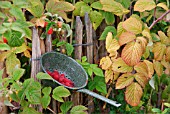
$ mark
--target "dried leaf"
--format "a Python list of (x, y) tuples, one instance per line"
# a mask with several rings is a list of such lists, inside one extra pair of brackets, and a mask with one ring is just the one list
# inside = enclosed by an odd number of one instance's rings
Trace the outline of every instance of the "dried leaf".
[(119, 37), (119, 43), (121, 47), (123, 45), (134, 40), (135, 38), (136, 40), (136, 35), (130, 32), (123, 32)]
[(166, 49), (166, 52), (165, 57), (166, 61), (170, 62), (170, 47), (169, 45)]
[(151, 10), (156, 7), (156, 5), (154, 1), (155, 0), (139, 0), (135, 3), (134, 7), (134, 11), (136, 11), (143, 12), (147, 10)]
[(129, 32), (131, 32), (135, 34), (143, 33), (142, 32), (142, 25), (141, 21), (134, 17), (132, 17), (128, 18), (125, 22), (124, 20), (122, 27), (123, 25), (123, 28)]
[(29, 51), (27, 50), (25, 50), (24, 53), (25, 56), (29, 58), (31, 58), (31, 55)]
[(113, 61), (112, 68), (113, 71), (124, 73), (128, 72), (132, 72), (133, 68), (133, 67), (128, 66), (122, 59), (123, 58), (119, 58), (117, 59), (116, 59)]
[(109, 53), (116, 51), (120, 48), (120, 46), (117, 40), (115, 38), (114, 40), (111, 32), (109, 32), (106, 38), (106, 48)]
[(107, 69), (105, 72), (105, 82), (108, 83), (110, 79), (112, 82), (113, 78), (114, 75), (112, 74), (114, 73), (112, 69)]
[(154, 59), (157, 60), (162, 60), (163, 56), (165, 53), (166, 49), (166, 45), (161, 43), (162, 42), (156, 42), (154, 45), (153, 49), (152, 50), (154, 54)]
[(151, 78), (152, 78), (153, 73), (154, 75), (154, 70), (153, 63), (147, 60), (144, 60), (145, 65), (146, 64), (148, 71), (148, 77)]
[(109, 56), (105, 56), (107, 57), (103, 57), (100, 61), (100, 65), (103, 70), (107, 70), (112, 64), (112, 62)]
[(140, 73), (135, 73), (137, 74), (134, 74), (135, 79), (144, 89), (145, 86), (148, 82), (148, 80), (146, 76)]
[(127, 44), (123, 49), (121, 55), (122, 59), (124, 60), (127, 65), (132, 66), (137, 65), (135, 64), (139, 63), (140, 60), (143, 53), (143, 49), (141, 44), (137, 42), (131, 42)]
[(119, 3), (113, 0), (100, 0), (101, 5), (102, 3), (103, 8), (101, 8), (105, 11), (111, 12), (118, 16), (122, 16), (124, 14), (130, 13), (128, 12), (130, 11), (125, 8)]
[(33, 18), (32, 17), (31, 22), (35, 24), (35, 26), (39, 27), (37, 26), (44, 27), (45, 20), (45, 16), (43, 16), (39, 18)]
[(1, 52), (0, 55), (0, 62), (3, 62), (11, 53), (10, 49), (9, 51), (5, 52)]
[(114, 72), (114, 81), (117, 80), (120, 74), (119, 72)]
[(158, 3), (157, 6), (162, 8), (167, 11), (170, 9), (168, 7), (165, 3), (161, 2), (163, 3)]
[(134, 68), (136, 71), (136, 72), (141, 74), (145, 76), (146, 77), (148, 77), (148, 70), (147, 65), (143, 62), (139, 62), (138, 64), (134, 66)]
[(160, 31), (158, 31), (158, 34), (160, 38), (161, 42), (161, 43), (169, 45), (170, 43), (170, 38), (167, 37), (164, 32)]
[(143, 50), (143, 54), (145, 52), (147, 44), (147, 40), (143, 37), (137, 37), (136, 39), (136, 43), (137, 41), (140, 45), (141, 44)]
[(116, 83), (116, 89), (122, 89), (128, 86), (134, 81), (134, 77), (133, 74), (129, 73), (125, 74), (124, 74), (119, 77)]
[(159, 61), (155, 61), (155, 59), (153, 62), (154, 68), (156, 72), (157, 75), (160, 76), (163, 74), (163, 66)]
[(138, 106), (138, 105), (140, 102), (140, 100), (143, 94), (143, 91), (140, 85), (139, 84), (134, 82), (135, 83), (133, 83), (129, 86), (126, 88), (125, 96), (125, 100), (128, 101), (126, 102), (132, 106)]

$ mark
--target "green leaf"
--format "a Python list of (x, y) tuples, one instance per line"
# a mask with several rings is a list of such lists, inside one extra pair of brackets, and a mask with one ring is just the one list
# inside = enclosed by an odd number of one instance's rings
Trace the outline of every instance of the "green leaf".
[(60, 106), (60, 109), (63, 114), (66, 114), (72, 106), (73, 104), (73, 102), (69, 101), (65, 102)]
[(108, 32), (112, 32), (114, 37), (115, 36), (116, 36), (117, 33), (115, 27), (111, 26), (107, 26), (102, 33), (99, 39), (100, 40), (105, 40), (107, 36)]
[(60, 97), (68, 97), (70, 95), (70, 91), (63, 86), (58, 86), (60, 87), (56, 87), (53, 91), (53, 95), (56, 95)]
[(6, 18), (6, 15), (1, 12), (0, 13), (0, 18)]
[(51, 101), (51, 97), (47, 95), (44, 95), (41, 100), (42, 107), (46, 109), (50, 103)]
[(93, 2), (91, 5), (92, 8), (100, 10), (102, 9), (102, 5), (98, 0), (97, 2)]
[(86, 3), (90, 3), (94, 2), (94, 0), (82, 0)]
[(84, 56), (80, 59), (82, 59), (82, 62), (86, 62), (87, 61), (87, 57), (85, 56)]
[(18, 80), (22, 77), (25, 71), (25, 69), (19, 68), (17, 69), (15, 69), (13, 73), (13, 77), (12, 75), (13, 80), (17, 81)]
[(21, 9), (16, 7), (11, 7), (10, 11), (9, 9), (10, 14), (12, 14), (16, 19), (21, 20), (26, 20), (24, 15)]
[(94, 74), (98, 76), (102, 76), (103, 78), (104, 75), (102, 69), (98, 68), (96, 64), (91, 64), (90, 67), (91, 67), (93, 72), (94, 72)]
[(66, 46), (67, 54), (69, 57), (73, 52), (74, 48), (73, 45), (72, 45), (68, 43), (64, 46)]
[(2, 51), (6, 50), (10, 50), (11, 49), (9, 45), (5, 43), (0, 43), (0, 50)]
[(28, 86), (27, 89), (26, 94), (25, 92), (26, 96), (26, 97), (30, 103), (34, 104), (38, 104), (41, 103), (41, 99), (40, 101), (41, 95), (41, 84), (39, 82), (31, 81), (31, 82), (27, 84), (29, 85), (25, 85), (26, 84), (24, 81), (24, 85), (24, 86)]
[(73, 13), (75, 16), (80, 16), (81, 7), (84, 6), (86, 6), (86, 3), (82, 1), (78, 2), (76, 2), (75, 7), (75, 11), (74, 9)]
[(5, 69), (1, 69), (0, 72), (0, 86), (2, 86), (2, 78), (4, 70)]
[(64, 97), (68, 97), (70, 94), (69, 90), (63, 87), (64, 86), (58, 86), (60, 87), (56, 87), (53, 91), (53, 93), (52, 97), (56, 100), (60, 102), (64, 102), (65, 101), (61, 98)]
[(65, 41), (61, 41), (57, 43), (57, 47), (59, 47), (66, 44), (66, 42)]
[(103, 17), (101, 13), (96, 11), (91, 11), (90, 14), (90, 19), (92, 23), (94, 30), (96, 30), (101, 23), (103, 19)]
[(130, 6), (131, 2), (131, 0), (116, 0), (116, 2), (118, 2), (122, 4), (124, 8), (125, 7), (127, 10)]
[(22, 37), (22, 33), (21, 33), (17, 31), (12, 31), (12, 35), (10, 39), (6, 39), (8, 40), (8, 44), (12, 47), (17, 47), (21, 46), (24, 42), (24, 38)]
[(30, 7), (31, 3), (30, 5), (29, 0), (12, 0), (13, 4), (18, 7), (21, 8), (26, 8)]
[(22, 107), (29, 107), (30, 103), (25, 100), (21, 100), (20, 103)]
[(24, 111), (19, 114), (41, 114), (41, 113), (36, 111), (34, 108), (28, 107), (24, 107), (23, 110)]
[(12, 75), (14, 70), (18, 68), (20, 68), (21, 64), (19, 59), (18, 59), (14, 53), (11, 53), (11, 55), (7, 57), (5, 64), (6, 64), (6, 70), (8, 75)]
[(96, 86), (96, 90), (102, 93), (107, 94), (107, 92), (106, 83), (104, 82), (98, 82)]
[(152, 111), (153, 112), (157, 113), (161, 113), (161, 110), (157, 108), (153, 108)]
[(74, 106), (71, 110), (71, 112), (70, 110), (71, 114), (86, 114), (86, 112), (83, 112), (87, 110), (87, 108), (86, 107), (81, 105), (76, 105), (78, 106)]
[(44, 79), (53, 80), (53, 78), (49, 75), (46, 73), (40, 72), (36, 75), (37, 79), (41, 80)]
[(0, 8), (11, 8), (12, 4), (11, 6), (11, 2), (7, 1), (0, 1)]
[(89, 67), (87, 70), (89, 71), (87, 71), (90, 77), (91, 75), (92, 77), (93, 71), (93, 69)]
[(41, 17), (43, 15), (44, 11), (44, 7), (41, 1), (39, 0), (30, 0), (31, 4), (32, 4), (31, 7), (25, 8), (35, 17)]
[(115, 20), (114, 14), (110, 12), (108, 12), (102, 11), (102, 14), (105, 19), (107, 25), (111, 25), (114, 24)]
[(72, 31), (69, 25), (70, 24), (67, 24), (63, 23), (62, 25), (62, 29), (66, 30), (67, 32), (66, 38), (67, 37), (69, 37), (72, 33)]
[(83, 5), (82, 7), (81, 5), (80, 16), (82, 16), (82, 17), (86, 14), (84, 13), (88, 13), (89, 14), (92, 9), (91, 7), (87, 5)]
[(6, 100), (5, 99), (4, 103), (6, 106), (15, 107), (10, 101)]
[(5, 33), (8, 29), (5, 27), (1, 25), (0, 26), (0, 34), (1, 34)]
[(46, 87), (42, 89), (42, 93), (45, 95), (50, 95), (52, 88), (50, 87)]
[(19, 99), (16, 93), (14, 91), (13, 94), (10, 94), (10, 97), (13, 101), (18, 102), (19, 102)]
[(129, 10), (128, 10), (122, 6), (123, 5), (113, 0), (100, 0), (100, 1), (103, 6), (102, 10), (103, 9), (105, 11), (111, 12), (118, 16), (123, 16), (121, 15), (125, 14), (129, 13)]

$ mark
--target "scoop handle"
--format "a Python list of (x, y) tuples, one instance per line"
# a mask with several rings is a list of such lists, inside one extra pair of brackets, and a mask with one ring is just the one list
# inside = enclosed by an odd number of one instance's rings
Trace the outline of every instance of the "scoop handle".
[(110, 104), (116, 107), (118, 107), (122, 105), (120, 104), (115, 101), (109, 99), (103, 96), (91, 91), (87, 89), (80, 89), (76, 91), (87, 94), (101, 100)]

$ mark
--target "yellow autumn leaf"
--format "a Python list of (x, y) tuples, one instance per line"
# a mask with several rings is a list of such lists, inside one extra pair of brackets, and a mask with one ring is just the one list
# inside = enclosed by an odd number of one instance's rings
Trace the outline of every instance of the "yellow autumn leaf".
[(148, 27), (146, 28), (142, 31), (142, 35), (147, 38), (148, 38), (149, 41), (148, 46), (152, 46), (153, 45), (152, 36), (151, 36), (149, 28)]
[(170, 27), (169, 25), (167, 32), (167, 35), (170, 39)]
[(134, 40), (135, 38), (136, 40), (136, 35), (130, 32), (123, 32), (119, 37), (119, 41), (118, 39), (119, 43), (120, 47), (121, 46), (125, 44)]
[(164, 73), (168, 75), (170, 75), (170, 66), (169, 62), (165, 61), (165, 57), (161, 62), (161, 63), (165, 68), (165, 69)]
[(128, 86), (134, 81), (134, 77), (133, 74), (129, 73), (125, 74), (124, 74), (119, 77), (116, 83), (116, 89), (122, 89)]
[(7, 58), (5, 63), (6, 65), (6, 70), (8, 75), (12, 75), (13, 71), (16, 69), (21, 67), (21, 65), (20, 61), (16, 56), (14, 53), (11, 53)]
[(160, 61), (158, 60), (162, 60), (163, 56), (165, 53), (166, 49), (166, 45), (161, 43), (162, 42), (156, 42), (153, 47), (152, 51), (154, 54), (154, 59)]
[(35, 24), (35, 26), (45, 27), (44, 26), (46, 16), (43, 16), (39, 18), (33, 18), (32, 17), (31, 22)]
[(111, 12), (116, 15), (119, 16), (123, 16), (121, 15), (125, 14), (129, 13), (129, 10), (123, 7), (121, 3), (120, 5), (120, 3), (113, 0), (100, 0), (100, 4), (101, 3), (103, 7), (102, 6), (102, 10), (106, 11)]
[(138, 64), (134, 66), (134, 68), (136, 71), (136, 72), (141, 74), (145, 76), (146, 77), (148, 77), (148, 69), (145, 63), (143, 62), (139, 62)]
[(109, 56), (115, 58), (117, 58), (118, 54), (118, 52), (113, 50), (111, 50)]
[(22, 44), (22, 45), (18, 47), (15, 47), (11, 50), (15, 51), (13, 52), (17, 54), (20, 53), (21, 53), (28, 49), (28, 45), (27, 47), (25, 43)]
[(166, 61), (170, 62), (170, 47), (169, 45), (166, 49), (166, 52), (165, 57)]
[(112, 64), (112, 62), (109, 56), (105, 56), (107, 57), (103, 57), (100, 61), (100, 66), (103, 70), (107, 70)]
[(147, 40), (143, 37), (139, 36), (141, 37), (137, 37), (136, 39), (136, 43), (137, 41), (140, 45), (141, 44), (143, 51), (144, 54), (147, 44)]
[(114, 81), (117, 80), (120, 74), (119, 72), (114, 72)]
[(151, 78), (152, 78), (153, 74), (154, 74), (154, 70), (153, 63), (147, 60), (144, 60), (145, 65), (146, 64), (148, 71), (148, 77)]
[(2, 62), (11, 54), (11, 50), (8, 51), (4, 52), (1, 52), (0, 55), (0, 62)]
[(140, 100), (143, 94), (143, 91), (141, 87), (138, 83), (135, 82), (133, 83), (126, 88), (125, 95), (125, 99), (129, 105), (130, 104), (132, 106), (138, 106), (138, 105), (140, 102)]
[(122, 25), (125, 30), (132, 33), (137, 34), (142, 33), (142, 25), (141, 21), (134, 17), (131, 17), (129, 18), (125, 21), (123, 23), (123, 25)]
[(163, 66), (159, 61), (155, 61), (155, 59), (153, 62), (154, 68), (156, 72), (157, 75), (160, 76), (163, 74)]
[(155, 0), (139, 0), (135, 3), (134, 7), (134, 11), (136, 11), (143, 12), (147, 10), (151, 10), (155, 8), (156, 6), (155, 2), (153, 1)]
[(160, 31), (158, 31), (158, 34), (162, 43), (168, 45), (170, 44), (170, 38), (167, 37), (164, 32)]
[(123, 58), (117, 58), (119, 59), (115, 59), (112, 64), (112, 70), (116, 72), (126, 73), (127, 72), (132, 72), (133, 68), (133, 67), (127, 65), (122, 59)]
[(120, 46), (117, 40), (115, 38), (114, 40), (111, 32), (108, 32), (106, 39), (106, 48), (109, 53), (113, 53), (111, 52), (116, 51), (120, 48)]
[(31, 55), (29, 51), (27, 50), (25, 50), (24, 53), (25, 56), (29, 58), (31, 58)]
[(113, 73), (114, 73), (112, 69), (107, 69), (105, 72), (105, 82), (108, 83), (110, 79), (112, 81), (114, 76)]
[(148, 82), (148, 80), (146, 76), (140, 73), (135, 73), (137, 74), (134, 74), (135, 79), (144, 89), (145, 86)]
[(122, 33), (126, 31), (123, 27), (122, 24), (123, 26), (123, 22), (120, 22), (117, 27), (117, 37), (119, 37)]
[(158, 3), (157, 6), (162, 8), (167, 11), (169, 10), (168, 6), (164, 3), (162, 2), (160, 3)]
[(135, 42), (131, 42), (127, 44), (123, 49), (121, 55), (122, 59), (124, 60), (127, 65), (132, 66), (137, 65), (135, 64), (139, 63), (140, 60), (143, 53), (143, 49), (141, 43)]

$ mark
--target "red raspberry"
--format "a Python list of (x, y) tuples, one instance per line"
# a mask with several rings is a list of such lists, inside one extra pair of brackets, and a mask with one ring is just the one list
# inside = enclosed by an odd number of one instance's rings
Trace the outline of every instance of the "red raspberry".
[(62, 22), (60, 21), (57, 22), (57, 27), (60, 28), (62, 28)]
[(65, 74), (60, 74), (61, 77), (65, 77)]
[(59, 79), (59, 75), (54, 75), (53, 78), (58, 81)]
[(50, 28), (47, 33), (49, 34), (49, 35), (53, 33), (53, 28)]
[(64, 77), (62, 76), (63, 77), (60, 76), (58, 81), (61, 83), (64, 82)]
[(45, 28), (48, 24), (48, 22), (44, 22), (44, 26)]
[(7, 39), (4, 37), (3, 36), (3, 41), (4, 43), (8, 43)]

